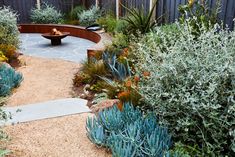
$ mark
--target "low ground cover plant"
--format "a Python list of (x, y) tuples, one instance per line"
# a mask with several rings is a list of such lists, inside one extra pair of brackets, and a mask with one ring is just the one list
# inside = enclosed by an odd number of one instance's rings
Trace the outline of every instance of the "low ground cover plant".
[(108, 147), (112, 152), (113, 156), (117, 157), (120, 156), (122, 157), (127, 156), (162, 156), (167, 153), (171, 145), (171, 138), (166, 128), (158, 125), (156, 116), (150, 113), (144, 116), (139, 110), (134, 108), (131, 104), (127, 103), (120, 110), (115, 106), (109, 109), (106, 109), (98, 114), (97, 117), (88, 118), (86, 127), (88, 136), (91, 141), (99, 146)]
[[(147, 42), (143, 41), (137, 44), (138, 49), (134, 52), (137, 57), (136, 68), (140, 75), (144, 70), (149, 72), (148, 79), (142, 79), (139, 83), (139, 91), (145, 99), (144, 111), (150, 110), (155, 112), (159, 118), (159, 123), (167, 125), (172, 134), (174, 142), (179, 141), (186, 145), (198, 150), (197, 155), (208, 156), (233, 156), (235, 143), (234, 129), (235, 113), (235, 92), (235, 79), (235, 31), (230, 32), (222, 29), (218, 33), (218, 24), (208, 31), (208, 28), (201, 28), (201, 35), (196, 38), (192, 32), (192, 26), (187, 23), (183, 25), (179, 25), (181, 32), (176, 41), (174, 35), (167, 36), (168, 32), (160, 32), (161, 29), (157, 29), (153, 32), (149, 34)], [(162, 42), (160, 46), (156, 41), (159, 37), (155, 37), (161, 35), (162, 41), (167, 40), (171, 42)], [(161, 46), (168, 47), (162, 50)]]
[(11, 67), (8, 65), (4, 63), (0, 63), (0, 97), (9, 95), (12, 89), (18, 87), (21, 82), (23, 79), (22, 74), (21, 74), (17, 72)]
[(53, 6), (46, 3), (43, 3), (40, 9), (38, 8), (33, 8), (31, 11), (30, 19), (31, 19), (33, 23), (44, 24), (56, 24), (61, 23), (63, 19), (62, 18), (62, 13)]

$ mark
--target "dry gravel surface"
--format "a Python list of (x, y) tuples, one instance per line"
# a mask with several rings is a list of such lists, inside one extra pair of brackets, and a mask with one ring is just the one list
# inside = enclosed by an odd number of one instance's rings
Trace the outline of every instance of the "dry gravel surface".
[[(111, 153), (103, 149), (98, 148), (90, 142), (86, 135), (85, 123), (88, 116), (94, 116), (89, 113), (84, 113), (75, 115), (29, 122), (5, 127), (4, 129), (12, 139), (7, 143), (6, 147), (12, 151), (11, 157), (110, 157)], [(74, 63), (61, 60), (51, 59), (47, 59), (25, 56), (20, 57), (23, 65), (17, 70), (23, 73), (24, 77), (24, 80), (19, 88), (14, 91), (8, 102), (8, 106), (14, 106), (32, 103), (42, 102), (44, 101), (71, 97), (72, 89), (72, 79), (75, 73), (80, 68), (79, 64)]]

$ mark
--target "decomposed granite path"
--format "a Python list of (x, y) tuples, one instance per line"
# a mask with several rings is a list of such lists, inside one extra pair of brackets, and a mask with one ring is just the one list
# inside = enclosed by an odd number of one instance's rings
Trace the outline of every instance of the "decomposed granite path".
[[(6, 145), (6, 148), (12, 151), (11, 157), (107, 157), (111, 156), (110, 152), (107, 152), (103, 149), (99, 149), (93, 144), (89, 140), (86, 135), (86, 130), (85, 128), (87, 116), (94, 116), (89, 113), (79, 114), (47, 119), (28, 122), (7, 126), (3, 128), (11, 139)], [(80, 65), (76, 63), (54, 59), (48, 59), (25, 56), (21, 56), (20, 59), (23, 65), (18, 69), (24, 76), (24, 80), (19, 88), (17, 88), (9, 99), (7, 107), (24, 107), (21, 105), (33, 104), (53, 100), (71, 98), (72, 86), (72, 81), (74, 74), (80, 67)]]
[(48, 59), (35, 57), (25, 56), (24, 55), (19, 57), (23, 65), (18, 69), (23, 75), (24, 79), (19, 88), (16, 89), (16, 92), (13, 92), (13, 95), (9, 99), (8, 106), (14, 106), (30, 104), (64, 98), (70, 98), (71, 96), (72, 80), (74, 75), (82, 65), (75, 63), (57, 59)]

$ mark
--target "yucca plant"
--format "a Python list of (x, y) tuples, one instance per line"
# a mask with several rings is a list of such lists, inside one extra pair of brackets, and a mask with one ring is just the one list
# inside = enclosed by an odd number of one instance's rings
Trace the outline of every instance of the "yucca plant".
[(131, 9), (127, 7), (122, 4), (120, 5), (126, 9), (129, 15), (124, 18), (124, 20), (128, 22), (128, 28), (130, 33), (137, 34), (139, 31), (142, 34), (144, 34), (148, 32), (155, 26), (156, 22), (156, 21), (152, 19), (152, 18), (154, 11), (155, 8), (157, 4), (157, 0), (147, 15), (144, 11), (143, 7), (140, 9), (135, 8)]

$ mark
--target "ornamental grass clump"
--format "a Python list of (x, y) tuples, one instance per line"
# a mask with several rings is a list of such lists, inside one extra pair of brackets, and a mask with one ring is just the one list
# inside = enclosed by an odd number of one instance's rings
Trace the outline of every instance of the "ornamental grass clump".
[(62, 20), (62, 15), (60, 11), (58, 10), (53, 6), (46, 3), (42, 3), (44, 4), (40, 7), (42, 8), (34, 8), (31, 10), (31, 14), (30, 17), (33, 23), (42, 24), (56, 24), (61, 23), (63, 19)]
[[(198, 156), (234, 156), (235, 150), (235, 98), (235, 32), (225, 30), (216, 25), (208, 31), (207, 28), (201, 28), (201, 33), (197, 38), (191, 33), (192, 27), (186, 23), (180, 27), (180, 35), (175, 40), (175, 36), (168, 36), (166, 32), (161, 34), (157, 28), (154, 32), (150, 33), (148, 42), (143, 41), (138, 43), (135, 51), (136, 59), (136, 70), (140, 73), (147, 70), (150, 74), (147, 79), (140, 80), (139, 85), (139, 91), (145, 99), (145, 104), (144, 108), (155, 112), (159, 119), (159, 123), (167, 125), (173, 136), (175, 142), (179, 141), (187, 146), (187, 148), (198, 149)], [(153, 43), (155, 36), (160, 34), (163, 41), (167, 38), (171, 43), (164, 42), (160, 45)], [(161, 46), (167, 47), (161, 51)]]

